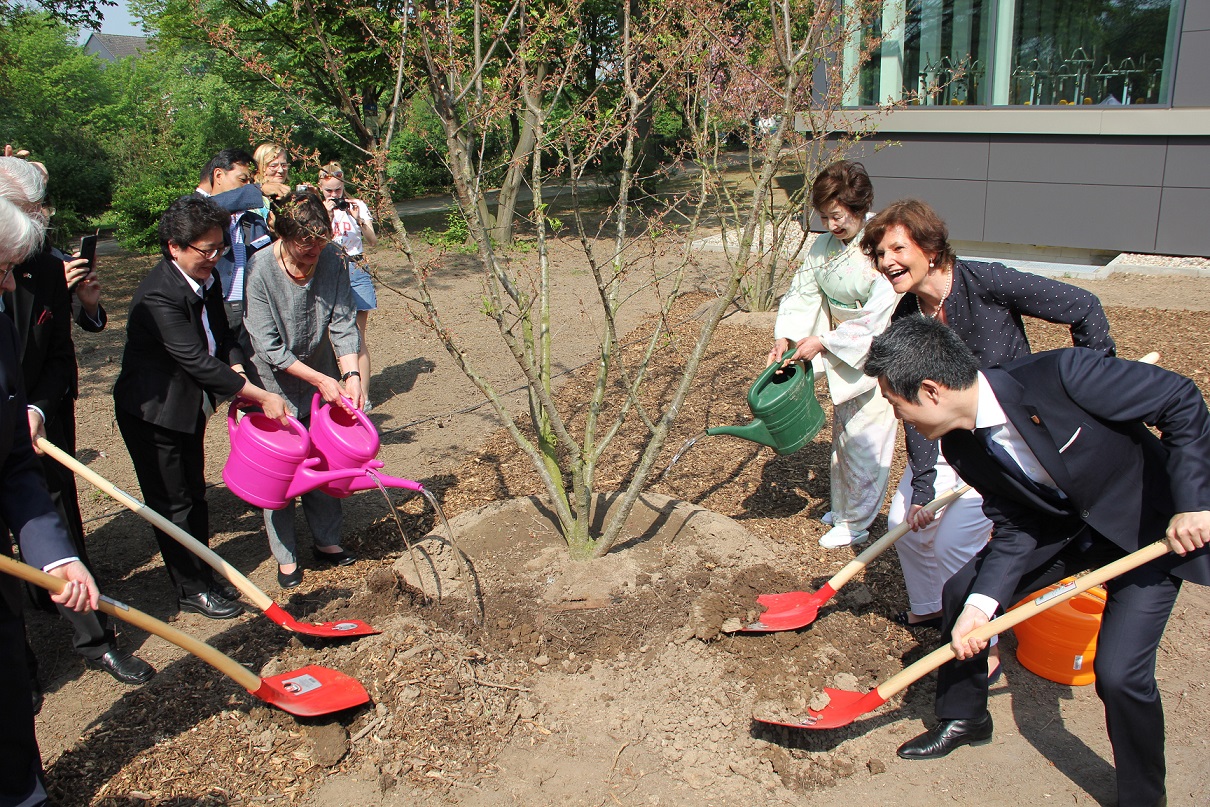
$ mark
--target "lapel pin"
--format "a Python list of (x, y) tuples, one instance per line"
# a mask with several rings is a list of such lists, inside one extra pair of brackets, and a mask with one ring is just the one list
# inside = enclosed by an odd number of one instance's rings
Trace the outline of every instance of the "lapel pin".
[(1036, 425), (1041, 425), (1040, 420), (1037, 415), (1031, 415), (1030, 420)]

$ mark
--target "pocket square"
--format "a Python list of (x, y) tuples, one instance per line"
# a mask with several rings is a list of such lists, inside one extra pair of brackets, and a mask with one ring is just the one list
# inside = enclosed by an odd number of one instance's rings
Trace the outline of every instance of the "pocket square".
[(1074, 442), (1082, 431), (1082, 427), (1079, 427), (1059, 450), (1060, 454), (1064, 453)]

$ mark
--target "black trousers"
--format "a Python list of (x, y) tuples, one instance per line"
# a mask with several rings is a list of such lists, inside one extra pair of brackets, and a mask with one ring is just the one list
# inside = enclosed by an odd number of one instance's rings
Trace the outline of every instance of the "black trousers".
[[(1104, 704), (1108, 732), (1114, 754), (1118, 789), (1118, 802), (1121, 807), (1152, 806), (1165, 795), (1164, 716), (1155, 676), (1157, 649), (1182, 581), (1150, 563), (1106, 583), (1108, 598), (1101, 625), (1094, 664), (1096, 692)], [(939, 671), (935, 713), (941, 720), (980, 718), (987, 710), (987, 651), (968, 661), (947, 663)], [(1125, 555), (1120, 548), (1090, 530), (1091, 546), (1081, 550), (1079, 536), (1046, 563), (1022, 576), (1010, 606), (1028, 594), (1078, 572), (1102, 566)], [(945, 635), (949, 635), (975, 582), (981, 555), (977, 555), (945, 584), (943, 595)]]
[(0, 698), (0, 807), (43, 804), (46, 800), (39, 749), (36, 741), (30, 679), (25, 653), (25, 627), (23, 618), (21, 589), (16, 580), (6, 576), (0, 583)]
[[(119, 408), (116, 412), (117, 424), (132, 460), (145, 502), (148, 506), (205, 545), (209, 543), (208, 507), (205, 498), (204, 457), (204, 422), (192, 434), (159, 427)], [(203, 561), (161, 530), (155, 528), (154, 533), (167, 570), (179, 598), (208, 591), (214, 581), (212, 570)]]
[[(98, 611), (81, 613), (52, 603), (45, 589), (31, 586), (35, 600), (42, 608), (48, 610), (53, 606), (73, 628), (73, 648), (83, 657), (95, 660), (116, 647), (115, 637), (107, 615)], [(52, 501), (63, 519), (76, 554), (91, 572), (93, 568), (88, 556), (74, 475), (62, 465), (50, 457), (41, 457), (41, 463)], [(50, 438), (52, 442), (74, 454), (74, 450), (65, 447), (57, 440)]]

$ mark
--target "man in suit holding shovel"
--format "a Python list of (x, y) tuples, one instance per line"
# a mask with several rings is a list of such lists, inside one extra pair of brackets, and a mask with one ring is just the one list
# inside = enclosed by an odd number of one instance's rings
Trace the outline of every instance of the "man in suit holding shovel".
[(1114, 753), (1120, 806), (1166, 804), (1163, 712), (1155, 676), (1156, 650), (1182, 581), (1210, 584), (1210, 414), (1194, 382), (1163, 369), (1076, 348), (1040, 353), (984, 373), (956, 333), (935, 321), (915, 316), (899, 320), (873, 342), (864, 372), (876, 378), (898, 417), (940, 443), (947, 460), (984, 498), (984, 509), (994, 526), (990, 543), (946, 584), (943, 596), (944, 619), (957, 658), (939, 671), (936, 706), (939, 725), (899, 747), (904, 759), (938, 759), (962, 745), (989, 742), (993, 725), (987, 707), (986, 642), (963, 638), (1024, 595), (1074, 573), (1101, 566), (1156, 540), (1165, 539), (1173, 552), (1110, 581), (1095, 663), (1097, 693), (1105, 705), (1108, 732)]

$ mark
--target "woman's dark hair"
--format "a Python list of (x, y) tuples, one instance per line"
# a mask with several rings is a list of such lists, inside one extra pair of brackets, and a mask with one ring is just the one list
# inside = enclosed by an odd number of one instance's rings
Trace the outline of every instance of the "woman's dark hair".
[(890, 228), (902, 226), (915, 244), (938, 265), (952, 264), (956, 259), (956, 255), (948, 240), (948, 229), (945, 223), (927, 203), (913, 198), (894, 202), (867, 222), (860, 245), (862, 252), (876, 263), (876, 250)]
[(818, 211), (825, 205), (837, 202), (843, 205), (858, 216), (864, 216), (871, 208), (874, 198), (873, 187), (865, 168), (860, 162), (841, 160), (828, 165), (817, 176), (812, 184), (811, 195), (811, 203), (814, 209)]
[(912, 403), (919, 403), (919, 392), (924, 379), (932, 380), (952, 390), (967, 389), (977, 381), (978, 361), (956, 332), (943, 323), (918, 315), (897, 319), (881, 334), (873, 339), (863, 369), (866, 376), (881, 377), (891, 392)]
[(329, 238), (331, 234), (331, 220), (323, 201), (314, 189), (308, 187), (301, 190), (295, 190), (287, 197), (274, 205), (275, 221), (274, 229), (279, 238), (290, 241), (308, 237)]
[(214, 228), (224, 230), (230, 219), (230, 215), (211, 199), (192, 194), (178, 198), (165, 212), (161, 218), (158, 229), (163, 257), (167, 260), (173, 260), (168, 248), (170, 243), (183, 247), (190, 244)]

